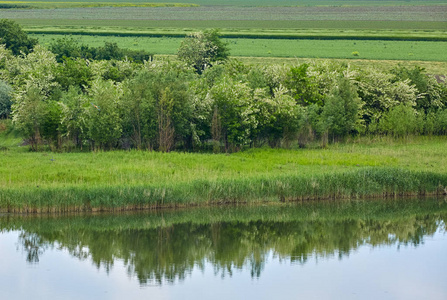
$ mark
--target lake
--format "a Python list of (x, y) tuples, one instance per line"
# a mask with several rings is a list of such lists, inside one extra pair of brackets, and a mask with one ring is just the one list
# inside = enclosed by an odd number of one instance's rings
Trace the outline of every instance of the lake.
[(1, 299), (257, 299), (447, 299), (447, 199), (437, 199), (413, 199), (326, 201), (270, 205), (210, 207), (170, 210), (93, 214), (37, 215), (0, 215), (0, 283)]

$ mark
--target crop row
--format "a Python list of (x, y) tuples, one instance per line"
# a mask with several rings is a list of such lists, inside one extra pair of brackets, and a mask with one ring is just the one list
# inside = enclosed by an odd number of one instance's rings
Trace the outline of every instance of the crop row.
[(28, 9), (6, 10), (2, 11), (2, 17), (10, 19), (53, 19), (64, 20), (68, 19), (79, 20), (203, 20), (211, 21), (224, 20), (228, 22), (244, 20), (259, 21), (344, 21), (395, 21), (424, 22), (429, 21), (446, 22), (446, 5), (435, 5), (433, 6), (377, 6), (333, 7), (251, 7), (217, 6), (181, 7), (96, 7), (62, 8), (56, 10), (40, 9)]

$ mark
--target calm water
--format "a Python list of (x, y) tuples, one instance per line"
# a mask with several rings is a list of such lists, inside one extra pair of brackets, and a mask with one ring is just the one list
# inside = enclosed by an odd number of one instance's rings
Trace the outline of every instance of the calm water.
[(412, 200), (331, 202), (270, 206), (213, 208), (137, 213), (53, 216), (0, 216), (0, 299), (257, 299), (447, 299), (447, 201), (443, 199)]

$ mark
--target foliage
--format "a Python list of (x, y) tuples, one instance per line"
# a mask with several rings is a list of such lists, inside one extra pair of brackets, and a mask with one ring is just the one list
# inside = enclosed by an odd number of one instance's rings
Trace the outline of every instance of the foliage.
[(447, 109), (443, 109), (445, 110), (440, 110), (436, 113), (435, 117), (434, 128), (433, 132), (439, 135), (447, 135)]
[(96, 47), (92, 47), (82, 44), (77, 40), (72, 37), (62, 37), (52, 41), (49, 46), (49, 50), (55, 54), (58, 62), (61, 62), (68, 58), (74, 59), (79, 58), (101, 60), (121, 60), (127, 57), (130, 60), (141, 63), (150, 60), (153, 55), (143, 50), (133, 50), (120, 48), (116, 42), (109, 42), (105, 41), (103, 46)]
[(416, 109), (427, 112), (431, 110), (437, 110), (445, 106), (446, 104), (447, 87), (445, 83), (438, 82), (435, 77), (425, 75), (425, 69), (418, 66), (416, 66), (412, 69), (408, 69), (406, 66), (399, 65), (392, 69), (391, 73), (395, 75), (395, 81), (403, 81), (408, 80), (411, 85), (414, 85), (418, 92), (416, 103)]
[(79, 89), (86, 90), (90, 86), (93, 79), (93, 75), (92, 70), (89, 66), (87, 61), (83, 59), (64, 58), (62, 62), (57, 67), (55, 80), (60, 86), (62, 90), (67, 91), (71, 87), (81, 88)]
[(62, 112), (61, 126), (64, 137), (73, 142), (74, 146), (82, 149), (83, 141), (86, 140), (87, 125), (86, 122), (86, 110), (88, 109), (89, 105), (88, 101), (83, 93), (81, 93), (81, 90), (75, 86), (70, 86), (67, 92), (62, 95), (60, 104)]
[(11, 112), (11, 107), (12, 103), (11, 98), (12, 88), (8, 84), (3, 81), (0, 80), (0, 119), (9, 117), (9, 116)]
[(418, 133), (420, 130), (421, 120), (417, 118), (415, 109), (405, 104), (401, 104), (392, 108), (387, 112), (386, 112), (381, 120), (380, 125), (381, 130), (386, 133), (390, 134), (397, 137), (404, 137), (409, 135)]
[(88, 91), (88, 99), (91, 105), (89, 107), (86, 111), (85, 121), (88, 132), (88, 136), (92, 143), (93, 149), (111, 149), (117, 146), (122, 132), (122, 125), (119, 116), (119, 101), (122, 96), (122, 90), (119, 84), (116, 84), (110, 81), (104, 81), (100, 79), (96, 79)]
[(23, 31), (19, 24), (14, 21), (6, 19), (0, 19), (0, 44), (5, 44), (7, 49), (10, 49), (14, 55), (27, 54), (32, 50), (37, 43), (37, 39), (31, 38)]
[[(148, 149), (168, 152), (173, 150), (231, 152), (267, 144), (271, 147), (304, 147), (320, 145), (341, 140), (352, 134), (385, 133), (397, 136), (419, 134), (443, 134), (443, 108), (446, 101), (445, 85), (441, 77), (436, 78), (419, 72), (418, 78), (426, 83), (427, 90), (422, 94), (409, 78), (374, 68), (362, 69), (326, 61), (315, 61), (294, 65), (247, 65), (233, 59), (215, 65), (198, 74), (194, 68), (183, 62), (165, 60), (149, 61), (141, 64), (126, 60), (87, 60), (83, 58), (66, 58), (57, 63), (56, 55), (40, 46), (36, 46), (33, 52), (23, 56), (13, 56), (9, 50), (0, 46), (0, 76), (5, 83), (13, 88), (11, 102), (13, 120), (35, 151), (40, 144), (67, 150), (80, 149), (87, 145), (92, 149)], [(392, 109), (402, 105), (407, 107), (402, 115)], [(423, 105), (418, 102), (425, 95), (430, 95), (430, 101)], [(406, 133), (401, 133), (396, 126), (406, 124)], [(406, 112), (413, 110), (413, 117)]]
[(221, 142), (225, 147), (226, 151), (240, 147), (249, 143), (251, 133), (257, 126), (258, 121), (256, 117), (258, 110), (250, 100), (250, 89), (246, 84), (235, 82), (230, 78), (226, 76), (219, 82), (215, 84), (210, 90), (207, 96), (212, 105), (217, 111), (217, 116), (219, 117), (221, 125)]
[(321, 117), (322, 126), (333, 138), (338, 137), (343, 138), (354, 131), (359, 121), (359, 111), (361, 107), (361, 103), (355, 88), (349, 79), (345, 77), (338, 78), (338, 83), (326, 98)]
[(402, 81), (395, 81), (392, 74), (369, 68), (358, 74), (357, 79), (358, 93), (364, 103), (363, 108), (363, 118), (367, 125), (380, 119), (384, 113), (396, 106), (402, 104), (411, 107), (416, 106), (416, 103), (418, 92), (414, 85), (413, 86), (408, 78)]
[(21, 94), (20, 101), (14, 104), (14, 115), (13, 120), (17, 129), (22, 132), (23, 136), (29, 141), (32, 150), (36, 151), (41, 141), (41, 132), (45, 117), (47, 112), (45, 102), (44, 103), (45, 98), (36, 87), (32, 87), (25, 92)]
[(207, 68), (211, 67), (216, 62), (226, 60), (229, 54), (229, 51), (226, 44), (219, 38), (219, 32), (215, 29), (210, 31), (198, 32), (189, 34), (181, 44), (177, 54), (179, 59), (191, 66), (200, 74)]
[(307, 105), (315, 103), (322, 105), (322, 95), (318, 93), (318, 91), (316, 88), (316, 83), (314, 78), (310, 77), (307, 72), (309, 67), (309, 64), (302, 64), (296, 67), (291, 67), (287, 75), (286, 83), (286, 87), (290, 90), (292, 95), (298, 104), (303, 105)]

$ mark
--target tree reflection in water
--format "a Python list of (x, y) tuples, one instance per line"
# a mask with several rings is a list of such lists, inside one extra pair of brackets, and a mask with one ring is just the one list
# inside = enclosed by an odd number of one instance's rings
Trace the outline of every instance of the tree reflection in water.
[(214, 273), (223, 277), (233, 275), (234, 270), (249, 269), (253, 278), (261, 277), (267, 258), (271, 255), (281, 260), (304, 264), (312, 257), (337, 257), (341, 259), (363, 245), (377, 246), (382, 245), (407, 245), (416, 246), (423, 243), (425, 237), (433, 235), (437, 230), (446, 230), (447, 205), (444, 201), (430, 200), (402, 201), (365, 201), (292, 205), (281, 207), (208, 208), (185, 211), (111, 215), (26, 218), (10, 218), (0, 224), (3, 230), (22, 228), (18, 243), (26, 253), (28, 262), (35, 263), (48, 247), (64, 248), (73, 256), (81, 260), (89, 259), (97, 267), (110, 271), (116, 260), (122, 260), (127, 268), (129, 276), (136, 276), (141, 285), (169, 283), (182, 280), (196, 268), (203, 270), (208, 262), (214, 266)]

